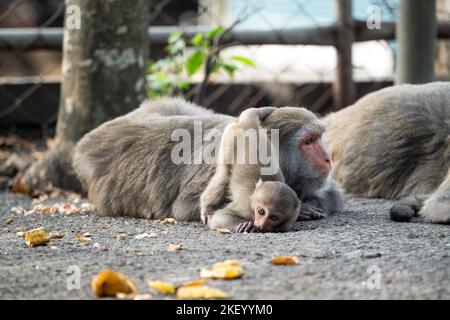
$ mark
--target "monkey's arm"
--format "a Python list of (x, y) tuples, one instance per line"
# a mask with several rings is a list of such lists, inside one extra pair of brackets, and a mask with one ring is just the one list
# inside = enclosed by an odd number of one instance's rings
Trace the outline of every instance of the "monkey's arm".
[(315, 220), (321, 219), (331, 214), (337, 213), (343, 210), (343, 199), (341, 190), (335, 182), (330, 179), (327, 181), (325, 186), (311, 195), (305, 195), (303, 199), (302, 198), (302, 203), (298, 220), (302, 221)]
[[(276, 108), (274, 107), (263, 107), (259, 108), (251, 108), (247, 109), (241, 113), (239, 117), (239, 121), (240, 123), (251, 124), (254, 120), (258, 120), (261, 122), (265, 120)], [(260, 127), (258, 126), (254, 128)]]
[(220, 228), (228, 229), (233, 232), (237, 232), (241, 233), (246, 232), (258, 232), (252, 221), (250, 221), (242, 217), (229, 208), (225, 208), (217, 211), (212, 214), (208, 220), (208, 227), (213, 230)]
[(213, 214), (213, 212), (223, 207), (227, 199), (227, 191), (229, 183), (229, 177), (230, 173), (226, 164), (218, 164), (216, 172), (201, 195), (200, 199), (201, 219), (204, 224), (208, 224), (209, 217)]

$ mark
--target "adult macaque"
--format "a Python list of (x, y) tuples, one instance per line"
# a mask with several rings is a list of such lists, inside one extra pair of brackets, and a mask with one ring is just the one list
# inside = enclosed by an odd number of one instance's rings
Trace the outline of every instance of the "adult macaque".
[[(278, 163), (277, 146), (273, 145), (266, 131), (262, 130), (261, 122), (275, 110), (272, 106), (256, 109), (247, 109), (240, 116), (237, 122), (229, 124), (223, 132), (216, 171), (200, 198), (201, 220), (212, 229), (225, 228), (237, 232), (268, 232), (289, 231), (299, 215), (300, 203), (295, 192), (284, 183), (284, 178)], [(266, 164), (271, 166), (263, 170), (263, 160), (268, 160)], [(271, 158), (266, 157), (270, 152)]]
[(327, 131), (324, 136), (325, 141), (329, 147), (335, 166), (333, 176), (347, 192), (357, 196), (393, 199), (404, 199), (391, 209), (391, 218), (397, 221), (408, 221), (417, 214), (431, 222), (450, 223), (450, 179), (449, 175), (450, 159), (450, 83), (438, 82), (424, 85), (404, 85), (391, 87), (372, 93), (361, 99), (353, 105), (328, 116), (324, 120), (327, 126)]
[[(78, 177), (86, 189), (90, 200), (102, 215), (125, 216), (159, 219), (169, 216), (181, 221), (200, 220), (199, 197), (216, 171), (215, 163), (192, 162), (173, 162), (173, 151), (181, 142), (173, 139), (174, 132), (184, 131), (196, 137), (196, 131), (208, 132), (211, 128), (219, 133), (215, 138), (220, 144), (221, 134), (227, 125), (237, 120), (233, 117), (213, 113), (180, 99), (160, 99), (151, 102), (147, 102), (133, 112), (105, 123), (84, 136), (77, 145), (74, 152), (73, 165)], [(280, 166), (286, 182), (297, 194), (303, 204), (299, 217), (306, 219), (320, 218), (328, 213), (341, 210), (342, 205), (340, 192), (329, 178), (331, 166), (330, 160), (321, 143), (321, 136), (324, 128), (313, 114), (305, 109), (287, 107), (276, 109), (261, 122), (265, 129), (279, 129), (280, 147)], [(202, 144), (192, 143), (189, 149), (194, 158), (205, 149)], [(310, 124), (318, 124), (313, 129)]]

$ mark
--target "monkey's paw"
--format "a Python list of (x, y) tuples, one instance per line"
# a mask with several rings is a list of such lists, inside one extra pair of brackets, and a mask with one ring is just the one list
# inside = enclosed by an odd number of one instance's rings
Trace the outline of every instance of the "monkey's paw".
[(256, 227), (252, 221), (248, 221), (250, 222), (245, 222), (238, 225), (236, 232), (241, 233), (252, 233), (259, 232), (259, 231)]
[(328, 216), (327, 215), (322, 209), (306, 204), (302, 204), (301, 207), (299, 215), (297, 219), (297, 221), (309, 221), (322, 219)]

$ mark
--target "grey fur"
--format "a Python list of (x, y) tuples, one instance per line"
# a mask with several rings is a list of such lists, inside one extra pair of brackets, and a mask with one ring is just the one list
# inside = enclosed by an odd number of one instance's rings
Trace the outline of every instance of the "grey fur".
[[(450, 201), (435, 201), (444, 194), (450, 194), (450, 179), (447, 173), (450, 168), (450, 83), (438, 82), (422, 85), (404, 85), (391, 87), (372, 93), (361, 99), (351, 106), (328, 116), (324, 120), (327, 126), (327, 131), (324, 136), (326, 142), (331, 149), (332, 158), (335, 164), (333, 176), (342, 186), (346, 192), (358, 196), (378, 198), (398, 199), (431, 194), (439, 187), (438, 193), (431, 197), (423, 209), (419, 213), (429, 221), (445, 223), (450, 221)], [(401, 209), (401, 204), (399, 208), (408, 215), (411, 211)], [(394, 218), (402, 220), (394, 211)], [(411, 207), (407, 199), (404, 204)], [(447, 182), (443, 183), (447, 174)]]

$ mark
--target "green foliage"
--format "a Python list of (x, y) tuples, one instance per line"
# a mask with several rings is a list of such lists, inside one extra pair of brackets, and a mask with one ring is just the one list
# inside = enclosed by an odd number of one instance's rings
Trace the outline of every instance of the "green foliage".
[[(219, 26), (208, 32), (196, 34), (192, 39), (186, 40), (185, 36), (179, 32), (171, 34), (168, 39), (168, 44), (166, 48), (167, 55), (165, 58), (149, 63), (147, 78), (147, 92), (148, 98), (165, 95), (178, 95), (188, 88), (192, 85), (192, 77), (202, 69), (205, 77), (223, 71), (232, 77), (239, 68), (247, 66), (252, 67), (256, 67), (255, 63), (250, 59), (244, 57), (236, 56), (228, 58), (224, 58), (220, 56), (219, 40), (224, 39), (226, 40), (228, 36), (223, 26)], [(194, 47), (194, 52), (189, 55), (185, 54), (187, 45)]]

